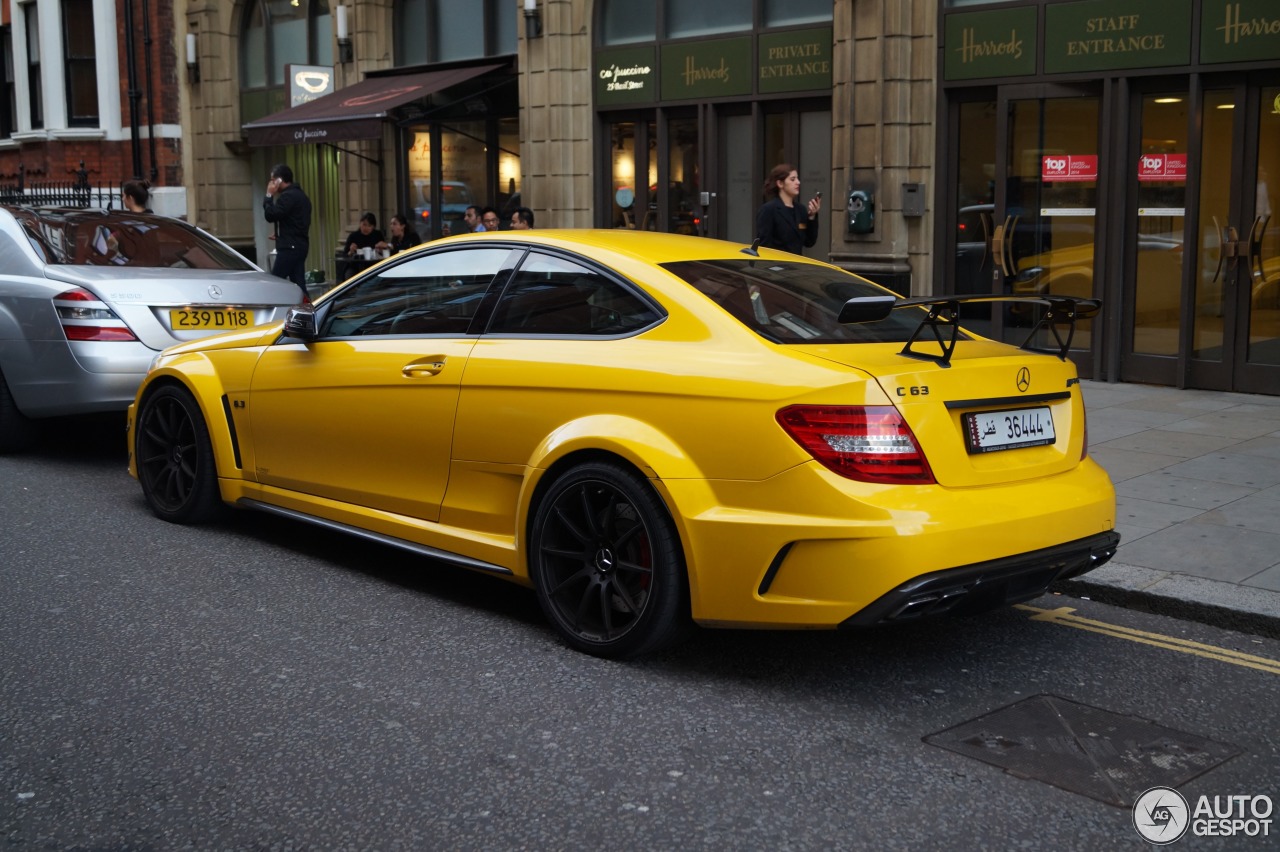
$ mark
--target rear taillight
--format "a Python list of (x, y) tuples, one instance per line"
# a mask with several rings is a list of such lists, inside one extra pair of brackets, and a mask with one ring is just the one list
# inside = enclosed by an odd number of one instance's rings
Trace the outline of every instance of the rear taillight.
[(787, 433), (810, 453), (818, 462), (839, 475), (859, 481), (896, 484), (931, 484), (936, 481), (925, 457), (908, 425), (893, 406), (827, 406), (795, 405), (777, 412), (777, 420)]
[(64, 292), (53, 298), (53, 303), (67, 340), (92, 341), (136, 341), (136, 337), (124, 322), (103, 302), (90, 292), (79, 287)]

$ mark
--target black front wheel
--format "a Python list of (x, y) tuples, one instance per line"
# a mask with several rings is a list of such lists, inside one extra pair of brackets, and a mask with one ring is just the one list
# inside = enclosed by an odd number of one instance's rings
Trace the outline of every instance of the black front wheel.
[(196, 401), (186, 389), (175, 386), (164, 386), (148, 395), (141, 404), (136, 423), (135, 456), (139, 479), (145, 497), (154, 514), (166, 521), (191, 524), (203, 523), (216, 519), (223, 509), (218, 487), (216, 467), (208, 432), (202, 413)]
[(576, 466), (557, 478), (540, 501), (530, 533), (529, 566), (541, 606), (555, 628), (573, 648), (601, 657), (628, 658), (651, 652), (680, 640), (690, 623), (687, 581), (679, 536), (661, 500), (642, 478), (617, 464), (594, 462)]

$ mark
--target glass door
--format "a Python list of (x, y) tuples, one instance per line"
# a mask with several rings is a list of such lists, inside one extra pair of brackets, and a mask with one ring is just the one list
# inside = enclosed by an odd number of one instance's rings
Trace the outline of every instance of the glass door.
[[(1201, 321), (1201, 311), (1190, 311), (1184, 296), (1185, 228), (1194, 219), (1196, 195), (1188, 189), (1190, 159), (1193, 153), (1190, 130), (1191, 97), (1185, 77), (1179, 83), (1134, 91), (1129, 138), (1134, 140), (1124, 177), (1129, 182), (1121, 243), (1124, 253), (1121, 379), (1176, 385), (1177, 357), (1188, 325), (1192, 326), (1200, 348), (1220, 347), (1220, 321), (1213, 330)], [(1230, 156), (1205, 148), (1206, 170), (1199, 199), (1201, 213), (1220, 222), (1227, 208), (1221, 193), (1229, 192), (1230, 175), (1212, 175), (1213, 167), (1225, 163), (1230, 169)], [(1205, 144), (1231, 149), (1231, 128), (1205, 127)], [(1194, 318), (1189, 325), (1184, 319), (1189, 312)]]
[(1280, 203), (1280, 77), (1274, 77), (1252, 89), (1244, 105), (1248, 112), (1245, 126), (1250, 158), (1254, 166), (1245, 187), (1253, 186), (1255, 191), (1244, 193), (1239, 240), (1233, 253), (1239, 285), (1236, 314), (1243, 317), (1243, 326), (1234, 355), (1236, 364), (1232, 388), (1243, 391), (1275, 393), (1280, 386), (1280, 222), (1274, 214)]
[(1280, 386), (1280, 231), (1273, 216), (1280, 156), (1280, 77), (1271, 79), (1237, 75), (1184, 79), (1171, 86), (1153, 82), (1135, 92), (1131, 104), (1133, 140), (1124, 229), (1123, 302), (1125, 307), (1119, 377), (1124, 380), (1224, 390), (1275, 393)]
[[(954, 293), (1095, 296), (1096, 236), (1099, 232), (1098, 185), (1101, 163), (1099, 111), (1101, 99), (1095, 90), (1067, 85), (1004, 86), (990, 99), (959, 103), (953, 115), (955, 229), (949, 243)], [(1041, 307), (1016, 303), (994, 310), (989, 305), (963, 308), (964, 322), (978, 332), (1022, 344), (1040, 317)], [(1092, 344), (1093, 320), (1078, 325), (1073, 345), (1077, 349), (1082, 373), (1091, 367), (1084, 353)], [(1035, 344), (1050, 346), (1047, 335)]]

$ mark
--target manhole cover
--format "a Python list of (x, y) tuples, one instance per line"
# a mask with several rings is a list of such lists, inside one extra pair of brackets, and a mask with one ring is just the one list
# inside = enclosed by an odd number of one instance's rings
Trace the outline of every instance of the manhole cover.
[(1177, 787), (1241, 753), (1237, 747), (1166, 728), (1143, 718), (1121, 715), (1051, 695), (1038, 695), (924, 738), (925, 742), (997, 766), (1016, 776), (1032, 779), (1118, 807), (1130, 807), (1140, 794), (1154, 786)]

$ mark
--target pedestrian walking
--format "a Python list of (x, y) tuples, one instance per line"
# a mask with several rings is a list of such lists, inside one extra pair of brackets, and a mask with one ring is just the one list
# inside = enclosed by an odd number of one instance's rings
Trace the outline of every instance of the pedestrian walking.
[(481, 212), (479, 207), (475, 205), (471, 205), (466, 208), (463, 219), (469, 232), (484, 232), (486, 229), (481, 222)]
[(307, 297), (305, 278), (305, 263), (309, 248), (309, 232), (312, 214), (312, 203), (302, 189), (294, 183), (292, 170), (287, 164), (278, 164), (272, 168), (263, 207), (265, 219), (275, 225), (276, 258), (271, 270), (272, 274), (294, 282), (302, 290), (304, 301)]
[(803, 248), (812, 246), (817, 242), (818, 232), (817, 215), (821, 206), (821, 195), (816, 195), (802, 206), (797, 201), (800, 191), (800, 181), (796, 169), (790, 164), (775, 165), (765, 181), (763, 192), (766, 201), (757, 212), (757, 238), (761, 246), (802, 254)]
[(482, 230), (487, 231), (498, 231), (500, 228), (500, 221), (496, 209), (490, 206), (485, 206), (481, 213), (481, 218)]
[(150, 184), (145, 180), (131, 180), (124, 183), (122, 189), (122, 204), (128, 211), (136, 213), (154, 213), (148, 205)]

